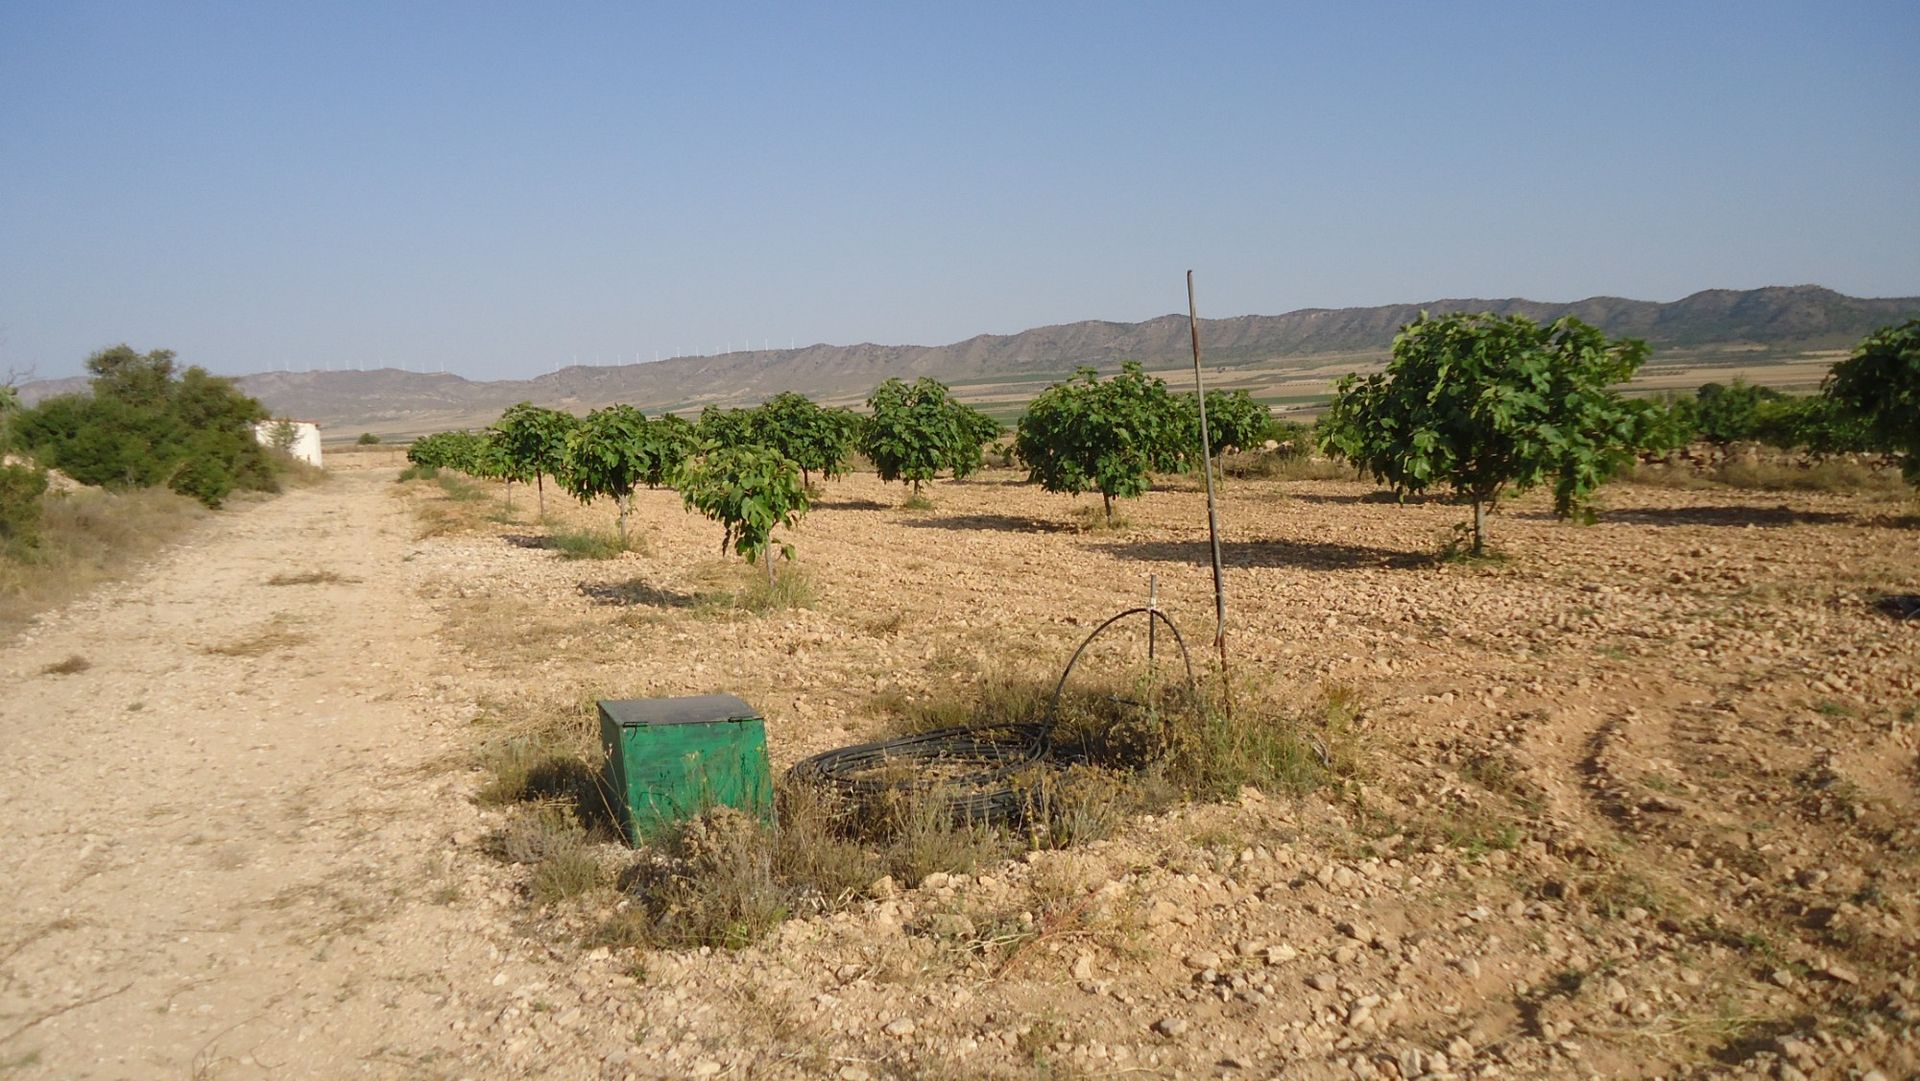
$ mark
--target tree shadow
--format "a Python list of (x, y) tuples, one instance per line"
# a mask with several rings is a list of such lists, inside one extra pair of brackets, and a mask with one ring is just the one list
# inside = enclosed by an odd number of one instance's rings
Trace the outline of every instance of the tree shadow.
[(701, 596), (656, 586), (639, 577), (623, 581), (607, 582), (584, 581), (578, 585), (578, 592), (590, 599), (595, 605), (613, 607), (640, 607), (685, 608), (692, 607), (700, 602)]
[(1742, 526), (1781, 527), (1800, 524), (1847, 524), (1856, 521), (1850, 513), (1796, 510), (1784, 505), (1773, 507), (1752, 507), (1732, 505), (1636, 508), (1601, 511), (1600, 522), (1665, 526)]
[(1330, 494), (1288, 491), (1287, 498), (1312, 503), (1348, 505), (1363, 504), (1399, 504), (1411, 506), (1435, 504), (1452, 505), (1458, 503), (1455, 496), (1440, 494), (1410, 494), (1402, 498), (1386, 488), (1360, 494)]
[[(1420, 569), (1439, 564), (1439, 556), (1428, 552), (1413, 552), (1336, 542), (1267, 539), (1223, 543), (1222, 566), (1246, 568), (1273, 568), (1292, 567), (1321, 570), (1392, 569)], [(1098, 546), (1117, 557), (1154, 561), (1210, 564), (1211, 558), (1210, 544), (1206, 541), (1124, 542)]]
[(890, 509), (889, 505), (870, 499), (844, 499), (840, 500), (821, 500), (812, 502), (809, 508), (815, 510), (845, 510), (874, 511)]
[(556, 545), (552, 537), (547, 535), (515, 534), (505, 534), (501, 537), (507, 544), (524, 549), (549, 550), (555, 549)]
[(1011, 532), (1048, 533), (1079, 532), (1079, 528), (1073, 524), (1018, 515), (985, 513), (908, 519), (904, 524), (914, 528), (958, 531), (977, 530)]

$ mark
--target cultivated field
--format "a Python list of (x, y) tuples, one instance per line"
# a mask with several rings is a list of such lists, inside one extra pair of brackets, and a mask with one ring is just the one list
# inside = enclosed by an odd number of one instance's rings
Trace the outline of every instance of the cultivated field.
[[(1435, 559), (1463, 511), (1440, 503), (1401, 507), (1350, 481), (1229, 481), (1224, 498), (1232, 659), (1250, 694), (1286, 703), (1310, 726), (1327, 695), (1358, 697), (1358, 730), (1324, 735), (1358, 763), (1348, 778), (1299, 799), (1267, 792), (1140, 822), (1115, 839), (871, 902), (734, 955), (648, 958), (643, 1002), (672, 1002), (627, 1053), (641, 1074), (711, 1063), (728, 1072), (847, 1076), (1156, 1075), (1680, 1074), (1729, 1068), (1904, 1076), (1920, 1066), (1920, 840), (1915, 703), (1920, 700), (1920, 627), (1898, 625), (1872, 605), (1883, 592), (1920, 593), (1920, 522), (1898, 498), (1612, 487), (1601, 525), (1562, 526), (1528, 498), (1495, 519), (1504, 561), (1468, 565)], [(934, 488), (934, 511), (897, 510), (903, 492), (862, 476), (834, 483), (794, 539), (815, 599), (811, 608), (751, 616), (722, 599), (753, 580), (671, 491), (640, 494), (635, 526), (649, 550), (605, 562), (565, 561), (538, 547), (539, 528), (482, 521), (429, 494), (428, 584), (448, 629), (505, 718), (593, 698), (734, 691), (765, 711), (775, 765), (875, 734), (916, 702), (953, 700), (1007, 678), (1049, 680), (1095, 622), (1147, 598), (1148, 576), (1196, 646), (1211, 636), (1203, 504), (1190, 485), (1124, 504), (1125, 528), (1084, 531), (1090, 505), (1044, 494), (1003, 472)], [(541, 933), (567, 942), (618, 901), (612, 890), (540, 910)], [(611, 507), (552, 511), (554, 528), (611, 526)]]
[(500, 746), (517, 732), (586, 720), (590, 699), (731, 691), (762, 708), (775, 766), (897, 726), (903, 714), (1024, 680), (1050, 680), (1096, 622), (1146, 600), (1149, 577), (1206, 666), (1212, 627), (1202, 499), (1190, 483), (1123, 504), (1121, 529), (1087, 529), (1089, 502), (1044, 495), (1006, 470), (930, 488), (934, 510), (899, 510), (902, 491), (861, 475), (833, 483), (794, 536), (813, 602), (757, 615), (736, 605), (758, 573), (719, 553), (720, 532), (665, 491), (639, 493), (634, 514), (645, 552), (568, 561), (553, 534), (612, 525), (613, 512), (549, 495), (549, 523), (534, 523), (528, 491), (503, 515), (496, 486), (396, 483), (390, 449), (333, 454), (334, 482), (236, 512), (142, 575), (41, 621), (6, 652), (9, 786), (0, 825), (15, 837), (0, 904), (0, 1063), (22, 1076), (1087, 1077), (1913, 1076), (1920, 1065), (1920, 630), (1875, 608), (1881, 595), (1920, 593), (1920, 509), (1903, 496), (1611, 486), (1600, 525), (1563, 526), (1526, 498), (1492, 519), (1496, 562), (1437, 559), (1464, 511), (1435, 501), (1400, 507), (1347, 480), (1230, 480), (1223, 499), (1232, 660), (1243, 708), (1264, 701), (1327, 749), (1330, 773), (1306, 792), (1255, 791), (1129, 821), (1112, 838), (918, 881), (881, 882), (834, 914), (793, 920), (741, 950), (636, 950), (606, 932), (632, 904), (613, 878), (632, 858), (615, 844), (586, 849), (606, 874), (569, 889), (508, 858), (530, 809), (499, 799)]

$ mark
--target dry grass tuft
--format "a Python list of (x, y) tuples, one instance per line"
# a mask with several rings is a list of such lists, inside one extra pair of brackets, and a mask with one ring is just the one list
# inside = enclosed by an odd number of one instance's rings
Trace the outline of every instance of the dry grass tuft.
[(0, 556), (0, 639), (11, 634), (37, 613), (59, 605), (119, 576), (186, 532), (209, 513), (198, 502), (163, 489), (139, 489), (122, 492), (85, 488), (46, 496), (37, 545), (28, 551)]
[(50, 663), (39, 670), (42, 675), (68, 675), (75, 674), (89, 670), (92, 666), (91, 662), (83, 656), (76, 654), (57, 662)]
[(266, 584), (270, 586), (286, 586), (358, 583), (359, 579), (345, 576), (331, 570), (288, 573), (286, 572), (277, 573), (267, 579)]
[(566, 560), (601, 560), (612, 559), (628, 552), (647, 554), (648, 548), (645, 537), (637, 533), (632, 533), (623, 541), (616, 532), (592, 529), (581, 529), (557, 532), (549, 537), (550, 546)]
[(1802, 465), (1778, 460), (1732, 461), (1710, 468), (1660, 464), (1636, 466), (1623, 477), (1629, 484), (1692, 491), (1726, 488), (1749, 490), (1901, 495), (1910, 490), (1896, 469), (1876, 469), (1857, 461), (1830, 459)]
[(274, 617), (252, 634), (218, 645), (203, 647), (203, 652), (212, 655), (231, 657), (255, 657), (294, 648), (309, 641), (308, 635), (293, 628), (291, 619), (283, 615)]
[(1131, 520), (1119, 514), (1108, 517), (1101, 506), (1084, 506), (1071, 508), (1070, 517), (1079, 532), (1117, 532), (1129, 530), (1134, 526)]

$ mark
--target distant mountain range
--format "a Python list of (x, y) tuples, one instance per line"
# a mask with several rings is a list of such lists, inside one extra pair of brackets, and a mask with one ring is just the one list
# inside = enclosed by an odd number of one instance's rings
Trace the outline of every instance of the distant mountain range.
[[(325, 426), (399, 435), (484, 422), (514, 402), (525, 400), (580, 412), (615, 402), (628, 402), (648, 411), (696, 412), (704, 404), (748, 405), (790, 389), (825, 400), (857, 398), (886, 377), (932, 376), (953, 385), (1032, 380), (1087, 364), (1111, 371), (1123, 360), (1140, 360), (1152, 369), (1190, 360), (1186, 316), (1168, 315), (1138, 323), (1088, 321), (1036, 328), (1011, 335), (983, 335), (945, 346), (818, 345), (786, 350), (750, 351), (605, 367), (575, 366), (529, 380), (471, 381), (455, 375), (397, 371), (269, 372), (240, 377), (239, 386), (281, 415), (317, 420)], [(1548, 320), (1569, 313), (1614, 335), (1644, 338), (1657, 352), (1732, 349), (1808, 351), (1849, 346), (1876, 327), (1920, 315), (1920, 297), (1871, 299), (1846, 296), (1818, 285), (1704, 291), (1667, 304), (1603, 296), (1563, 304), (1522, 299), (1445, 299), (1416, 304), (1336, 309), (1304, 309), (1277, 315), (1202, 320), (1202, 344), (1210, 366), (1322, 365), (1346, 356), (1359, 365), (1384, 355), (1398, 329), (1422, 312), (1490, 311)], [(32, 382), (20, 388), (28, 401), (86, 389), (83, 378)]]

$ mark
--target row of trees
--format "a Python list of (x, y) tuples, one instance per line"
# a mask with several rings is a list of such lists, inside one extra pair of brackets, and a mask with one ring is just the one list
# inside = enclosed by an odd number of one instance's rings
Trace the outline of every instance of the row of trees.
[[(1920, 321), (1880, 331), (1836, 369), (1821, 397), (1791, 398), (1739, 384), (1705, 386), (1691, 399), (1629, 400), (1617, 390), (1643, 366), (1649, 351), (1638, 339), (1613, 339), (1571, 316), (1543, 325), (1521, 316), (1459, 314), (1433, 318), (1423, 314), (1398, 334), (1385, 372), (1342, 379), (1313, 442), (1405, 495), (1445, 486), (1473, 506), (1473, 547), (1484, 550), (1486, 513), (1506, 494), (1550, 483), (1557, 514), (1589, 518), (1593, 491), (1641, 453), (1663, 451), (1691, 441), (1766, 438), (1824, 451), (1909, 448), (1908, 470), (1915, 470), (1913, 389)], [(696, 423), (615, 405), (580, 418), (522, 402), (485, 433), (448, 433), (416, 443), (410, 458), (538, 487), (550, 476), (582, 500), (615, 499), (623, 541), (632, 493), (639, 485), (677, 487), (689, 506), (724, 524), (724, 544), (753, 561), (767, 553), (773, 527), (789, 527), (806, 511), (814, 475), (839, 477), (857, 452), (867, 456), (883, 480), (919, 487), (944, 472), (961, 479), (982, 467), (984, 449), (1003, 433), (996, 421), (953, 400), (946, 386), (926, 377), (911, 383), (888, 379), (869, 396), (867, 416), (782, 393), (756, 409), (707, 408)], [(1087, 367), (1041, 392), (1018, 420), (1012, 447), (1033, 480), (1052, 493), (1099, 493), (1110, 518), (1114, 500), (1144, 494), (1156, 473), (1189, 471), (1200, 466), (1196, 401), (1129, 361), (1109, 380)], [(1278, 431), (1267, 410), (1242, 390), (1205, 397), (1213, 451), (1252, 449)]]
[(868, 456), (884, 479), (919, 486), (945, 471), (961, 478), (981, 468), (984, 446), (1000, 434), (1000, 426), (980, 412), (952, 400), (945, 386), (928, 378), (909, 384), (890, 378), (872, 393), (867, 417), (846, 409), (824, 408), (799, 394), (783, 393), (754, 409), (707, 408), (695, 424), (669, 413), (650, 419), (632, 406), (615, 405), (581, 417), (521, 402), (484, 432), (443, 432), (417, 441), (407, 454), (416, 465), (451, 468), (508, 483), (534, 484), (544, 516), (544, 487), (549, 477), (585, 503), (606, 497), (616, 502), (619, 538), (625, 546), (632, 496), (640, 486), (678, 488), (687, 506), (723, 524), (723, 544), (754, 563), (769, 554), (774, 528), (791, 528), (808, 509), (814, 473), (829, 479), (842, 475), (858, 451)]
[(1718, 442), (1767, 436), (1816, 449), (1904, 451), (1906, 476), (1920, 481), (1920, 319), (1876, 332), (1832, 371), (1819, 398), (1793, 399), (1741, 385), (1703, 387), (1693, 400), (1632, 401), (1615, 390), (1643, 365), (1648, 348), (1637, 339), (1610, 340), (1597, 329), (1569, 316), (1543, 326), (1523, 317), (1468, 313), (1432, 318), (1424, 314), (1395, 337), (1391, 362), (1381, 374), (1343, 378), (1319, 429), (1321, 448), (1345, 458), (1404, 496), (1443, 485), (1473, 505), (1473, 550), (1484, 551), (1485, 513), (1506, 493), (1552, 483), (1558, 515), (1589, 518), (1593, 490), (1644, 451), (1662, 452), (1699, 436)]

